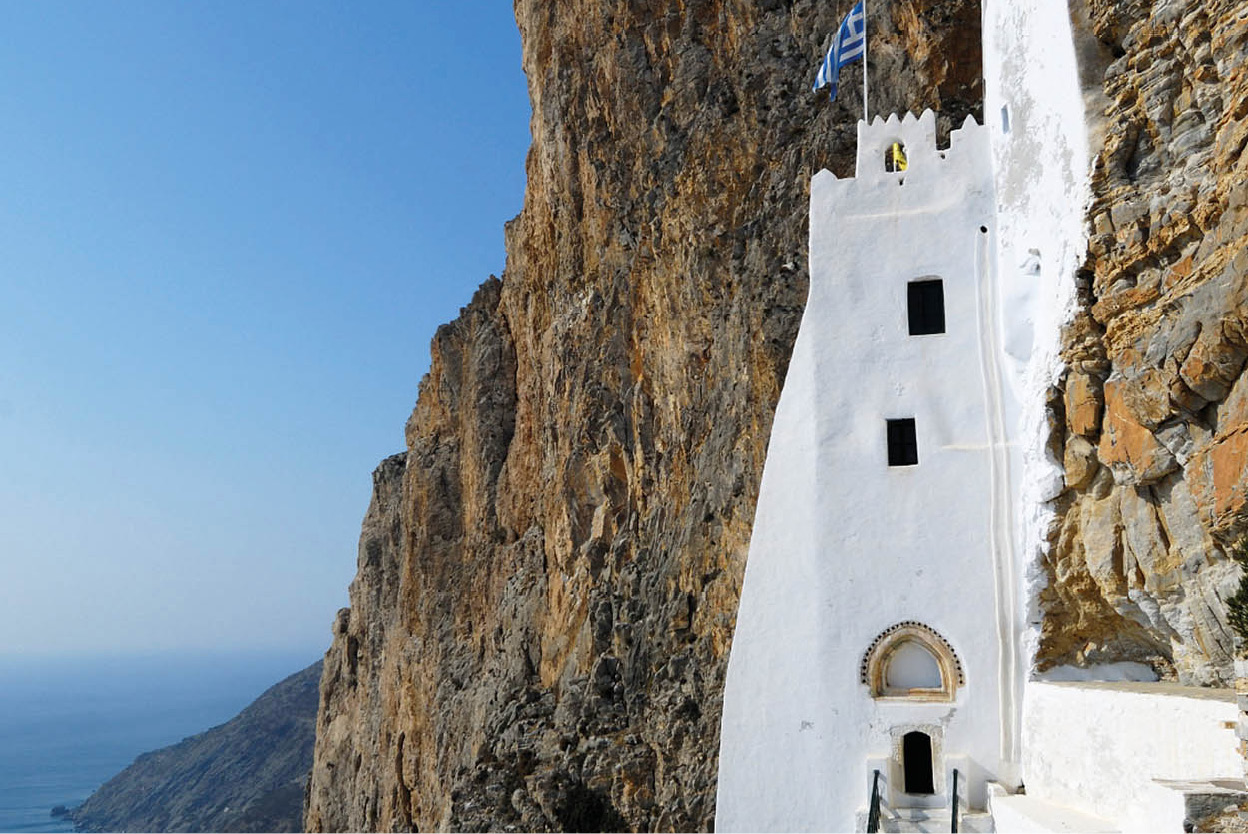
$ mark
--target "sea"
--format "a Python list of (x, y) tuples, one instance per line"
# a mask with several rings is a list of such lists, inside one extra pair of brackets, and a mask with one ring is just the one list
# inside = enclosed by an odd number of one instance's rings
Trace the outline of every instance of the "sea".
[(272, 685), (316, 661), (316, 654), (285, 653), (259, 654), (196, 654), (40, 659), (0, 656), (0, 832), (73, 832), (70, 820), (51, 816), (53, 807), (80, 805), (99, 786), (133, 762), (139, 754), (163, 747), (228, 721)]

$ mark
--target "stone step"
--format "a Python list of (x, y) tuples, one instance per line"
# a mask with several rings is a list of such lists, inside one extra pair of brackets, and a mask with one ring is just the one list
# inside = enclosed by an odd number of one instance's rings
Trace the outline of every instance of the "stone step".
[(881, 832), (921, 832), (925, 834), (937, 834), (941, 832), (951, 832), (951, 817), (948, 810), (931, 809), (933, 810), (900, 810), (882, 815), (880, 828)]
[[(937, 834), (941, 832), (951, 832), (951, 816), (948, 808), (937, 808), (935, 809), (887, 809), (882, 812), (879, 831), (902, 834), (908, 832), (919, 832), (923, 834)], [(992, 817), (989, 813), (962, 811), (959, 816), (959, 831), (969, 834), (986, 834), (995, 830)], [(865, 831), (865, 815), (860, 829)]]

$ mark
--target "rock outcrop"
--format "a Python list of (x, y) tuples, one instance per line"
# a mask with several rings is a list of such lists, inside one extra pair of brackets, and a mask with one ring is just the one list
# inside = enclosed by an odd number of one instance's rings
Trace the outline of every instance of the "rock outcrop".
[[(851, 174), (861, 70), (847, 68), (836, 104), (807, 91), (812, 69), (849, 4), (798, 0), (633, 0), (515, 0), (534, 114), (525, 208), (508, 227), (506, 276), (484, 284), (456, 321), (439, 329), (403, 453), (380, 465), (364, 527), (350, 607), (339, 614), (322, 681), (317, 747), (304, 821), (309, 830), (556, 829), (707, 830), (713, 821), (721, 689), (769, 429), (805, 299), (808, 181), (818, 168)], [(1068, 487), (1058, 500), (1040, 656), (1042, 665), (1140, 660), (1189, 683), (1225, 680), (1229, 645), (1218, 593), (1234, 576), (1219, 547), (1244, 532), (1244, 452), (1248, 450), (1248, 382), (1244, 382), (1245, 162), (1244, 17), (1233, 0), (1071, 0), (1073, 14), (1093, 46), (1085, 55), (1100, 143), (1080, 311), (1064, 335), (1069, 373), (1052, 395), (1054, 447), (1064, 460)], [(979, 4), (973, 0), (875, 0), (872, 27), (872, 112), (936, 109), (942, 136), (981, 106)]]
[[(851, 174), (861, 70), (848, 67), (837, 103), (808, 91), (813, 68), (848, 4), (692, 0), (682, 3), (519, 0), (516, 6), (534, 112), (525, 206), (508, 228), (506, 278), (487, 282), (456, 321), (440, 329), (407, 433), (407, 451), (378, 468), (349, 609), (340, 614), (326, 662), (316, 756), (305, 823), (311, 830), (442, 829), (706, 829), (712, 825), (722, 682), (770, 424), (805, 300), (808, 182), (820, 167)], [(979, 7), (964, 0), (878, 3), (872, 66), (872, 111), (937, 109), (942, 135), (980, 107)]]
[(1060, 499), (1045, 597), (1041, 665), (1137, 661), (1151, 664), (1162, 676), (1196, 684), (1230, 684), (1232, 643), (1220, 598), (1234, 590), (1238, 572), (1222, 549), (1248, 532), (1248, 378), (1242, 373), (1248, 353), (1248, 70), (1248, 12), (1239, 0), (1142, 3), (1132, 0), (1087, 0), (1076, 20), (1099, 44), (1103, 64), (1085, 67), (1095, 108), (1089, 115), (1103, 142), (1095, 159), (1088, 256), (1080, 277), (1080, 310), (1064, 335), (1067, 375), (1054, 398), (1056, 434), (1064, 455), (1067, 490)]
[(321, 661), (271, 687), (234, 719), (169, 747), (141, 755), (134, 763), (102, 786), (71, 814), (77, 827), (86, 831), (235, 832), (299, 832), (306, 779), (312, 760)]

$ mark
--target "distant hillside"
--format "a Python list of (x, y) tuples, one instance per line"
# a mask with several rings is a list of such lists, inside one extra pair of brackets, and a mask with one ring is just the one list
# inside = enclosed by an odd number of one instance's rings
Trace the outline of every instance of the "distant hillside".
[(90, 831), (196, 832), (201, 831), (240, 832), (263, 831), (284, 832), (301, 830), (304, 782), (311, 767), (321, 668), (320, 661), (273, 686), (231, 721), (157, 751), (147, 753), (100, 788), (72, 815), (77, 827)]

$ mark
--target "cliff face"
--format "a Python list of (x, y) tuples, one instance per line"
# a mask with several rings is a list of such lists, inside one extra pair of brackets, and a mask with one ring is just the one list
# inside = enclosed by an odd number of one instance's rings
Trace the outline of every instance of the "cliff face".
[[(807, 183), (819, 167), (849, 175), (861, 92), (858, 67), (846, 69), (837, 104), (807, 91), (815, 65), (849, 2), (516, 0), (534, 114), (525, 208), (509, 227), (506, 279), (486, 282), (457, 320), (439, 330), (402, 453), (378, 467), (349, 608), (338, 616), (322, 682), (316, 754), (304, 822), (311, 829), (708, 829), (713, 819), (722, 683), (769, 428), (806, 296)], [(1217, 544), (1241, 533), (1248, 409), (1242, 308), (1245, 256), (1243, 23), (1232, 0), (1071, 0), (1085, 41), (1098, 155), (1081, 310), (1064, 335), (1070, 371), (1052, 397), (1055, 456), (1064, 459), (1069, 487), (1058, 499), (1040, 659), (1043, 664), (1143, 660), (1192, 682), (1222, 679), (1229, 645), (1216, 589), (1232, 575)], [(872, 24), (872, 112), (937, 109), (942, 135), (980, 107), (979, 4), (973, 0), (875, 0)]]
[[(683, 3), (519, 0), (516, 7), (534, 112), (525, 206), (509, 227), (506, 279), (486, 283), (457, 321), (440, 329), (407, 435), (408, 451), (380, 466), (361, 544), (360, 568), (326, 660), (316, 758), (305, 821), (309, 829), (705, 829), (712, 824), (722, 682), (770, 423), (805, 299), (808, 181), (819, 167), (850, 174), (862, 76), (849, 67), (836, 105), (808, 91), (814, 67), (848, 4), (698, 0)], [(872, 111), (938, 109), (944, 134), (977, 109), (981, 94), (977, 3), (958, 0), (876, 3)]]
[(1060, 497), (1044, 607), (1041, 665), (1132, 660), (1148, 663), (1165, 676), (1196, 684), (1228, 683), (1232, 645), (1219, 596), (1233, 589), (1238, 573), (1220, 549), (1248, 532), (1248, 379), (1242, 373), (1248, 350), (1248, 120), (1248, 20), (1241, 0), (1195, 0), (1157, 4), (1126, 0), (1089, 0), (1076, 4), (1075, 22), (1099, 47), (1086, 51), (1084, 74), (1091, 82), (1091, 121), (1099, 130), (1093, 171), (1089, 250), (1080, 278), (1080, 311), (1063, 336), (1068, 372), (1054, 399), (1057, 455), (1064, 459), (1068, 490)]

